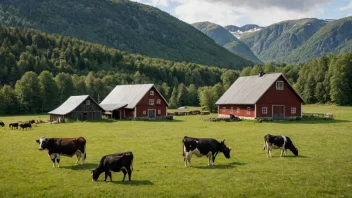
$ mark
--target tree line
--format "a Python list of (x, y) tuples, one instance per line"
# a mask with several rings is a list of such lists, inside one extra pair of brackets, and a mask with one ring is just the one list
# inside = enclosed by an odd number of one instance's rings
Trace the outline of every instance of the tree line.
[(218, 107), (214, 104), (239, 76), (258, 75), (259, 72), (272, 73), (282, 72), (307, 103), (333, 103), (339, 105), (350, 105), (352, 101), (352, 75), (351, 71), (352, 65), (352, 53), (336, 56), (332, 55), (321, 57), (299, 65), (273, 63), (251, 67), (246, 67), (240, 71), (210, 67), (193, 63), (177, 62), (131, 54), (99, 45), (89, 43), (59, 35), (51, 35), (28, 29), (12, 28), (1, 26), (0, 31), (0, 114), (15, 114), (47, 112), (54, 109), (72, 95), (80, 95), (87, 94), (92, 96), (98, 102), (104, 99), (107, 95), (116, 85), (148, 83), (154, 83), (170, 104), (170, 108), (189, 105), (200, 105), (205, 110), (216, 111)]

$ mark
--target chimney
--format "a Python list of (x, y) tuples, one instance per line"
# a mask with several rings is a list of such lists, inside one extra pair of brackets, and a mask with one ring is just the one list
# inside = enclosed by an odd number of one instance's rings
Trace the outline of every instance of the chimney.
[(259, 77), (265, 76), (263, 75), (266, 73), (262, 72), (259, 72)]

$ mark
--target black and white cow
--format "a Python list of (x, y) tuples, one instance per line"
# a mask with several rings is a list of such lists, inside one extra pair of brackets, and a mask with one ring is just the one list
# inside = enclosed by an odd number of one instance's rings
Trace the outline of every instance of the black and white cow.
[(0, 121), (0, 126), (2, 127), (6, 126), (5, 125), (3, 121)]
[(133, 162), (133, 156), (132, 152), (122, 152), (124, 153), (119, 153), (107, 155), (103, 156), (98, 167), (95, 170), (91, 171), (93, 181), (97, 181), (101, 173), (105, 172), (105, 182), (108, 176), (110, 177), (110, 181), (112, 181), (112, 176), (111, 171), (116, 172), (118, 172), (122, 171), (124, 175), (123, 180), (121, 181), (125, 181), (126, 173), (128, 173), (129, 179), (130, 182), (131, 180), (131, 176), (133, 168), (132, 166)]
[(19, 124), (17, 123), (10, 123), (9, 126), (9, 128), (14, 129), (18, 129)]
[(77, 157), (76, 166), (81, 158), (82, 160), (82, 166), (84, 163), (85, 158), (86, 160), (86, 153), (85, 149), (86, 145), (86, 141), (83, 137), (75, 138), (47, 138), (43, 137), (38, 140), (35, 141), (40, 144), (39, 145), (39, 150), (48, 150), (48, 154), (50, 158), (53, 162), (53, 167), (55, 167), (55, 158), (58, 165), (57, 167), (60, 167), (59, 163), (60, 161), (60, 155), (72, 157), (74, 155), (78, 156)]
[(183, 143), (183, 150), (184, 164), (186, 168), (187, 166), (187, 161), (192, 167), (191, 162), (191, 158), (194, 153), (197, 157), (207, 156), (208, 158), (208, 166), (210, 166), (210, 162), (212, 158), (212, 166), (214, 166), (215, 159), (218, 153), (222, 152), (226, 158), (230, 158), (230, 154), (231, 148), (226, 146), (224, 142), (225, 142), (225, 140), (218, 142), (217, 140), (210, 138), (194, 138), (185, 136), (182, 141)]
[(298, 156), (298, 150), (294, 145), (290, 138), (286, 136), (276, 136), (269, 134), (268, 134), (264, 136), (264, 149), (266, 152), (267, 157), (272, 157), (271, 152), (272, 149), (280, 149), (281, 151), (281, 155), (279, 156), (286, 156), (286, 150), (288, 149), (296, 156)]

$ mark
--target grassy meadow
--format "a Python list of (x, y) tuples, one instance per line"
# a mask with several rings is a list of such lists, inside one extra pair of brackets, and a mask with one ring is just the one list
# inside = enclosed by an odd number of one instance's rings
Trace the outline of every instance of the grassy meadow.
[[(335, 120), (267, 122), (260, 123), (251, 121), (214, 123), (201, 121), (202, 116), (191, 116), (175, 117), (175, 121), (127, 121), (105, 122), (79, 122), (63, 124), (44, 124), (27, 131), (0, 129), (0, 197), (288, 197), (352, 197), (352, 107), (342, 107), (319, 105), (306, 105), (303, 112), (334, 113)], [(61, 157), (61, 168), (53, 168), (46, 151), (39, 151), (35, 140), (43, 136), (50, 137), (85, 137), (87, 141), (87, 164), (75, 166), (76, 157)], [(226, 139), (226, 144), (232, 147), (231, 158), (227, 159), (220, 152), (215, 162), (215, 168), (207, 167), (207, 157), (199, 158), (193, 156), (191, 168), (184, 168), (181, 139), (186, 135), (197, 137), (212, 137), (219, 140)], [(132, 182), (121, 182), (123, 176), (121, 172), (112, 174), (113, 182), (103, 182), (104, 174), (101, 175), (98, 182), (92, 182), (89, 169), (95, 168), (103, 155), (123, 151), (132, 151), (135, 157), (133, 167)], [(299, 157), (294, 157), (290, 150), (287, 157), (279, 157), (280, 151), (274, 149), (272, 158), (268, 159), (263, 150), (263, 136), (268, 133), (289, 136), (299, 150)], [(5, 123), (39, 118), (39, 116), (10, 116), (0, 118)], [(42, 120), (47, 120), (49, 116), (41, 116)]]

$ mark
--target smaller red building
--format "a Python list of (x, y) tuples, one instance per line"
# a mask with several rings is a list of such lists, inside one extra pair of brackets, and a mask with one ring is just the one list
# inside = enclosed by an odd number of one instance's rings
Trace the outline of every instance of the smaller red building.
[(223, 95), (216, 103), (218, 106), (218, 113), (220, 117), (232, 114), (238, 117), (246, 119), (253, 119), (257, 118), (264, 119), (272, 119), (277, 120), (291, 118), (302, 117), (302, 105), (304, 101), (300, 95), (295, 90), (288, 81), (283, 74), (280, 73), (268, 74), (261, 73), (257, 76), (253, 76), (239, 77)]
[(139, 84), (135, 85), (119, 85), (115, 87), (112, 91), (99, 105), (107, 112), (109, 112), (114, 119), (135, 118), (153, 118), (167, 116), (167, 112), (168, 104), (164, 97), (160, 93), (153, 84)]

